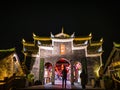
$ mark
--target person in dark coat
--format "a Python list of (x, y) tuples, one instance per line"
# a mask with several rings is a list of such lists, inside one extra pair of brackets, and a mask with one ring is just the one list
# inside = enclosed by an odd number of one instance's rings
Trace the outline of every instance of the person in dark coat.
[(62, 87), (66, 86), (64, 87), (66, 88), (67, 75), (67, 70), (65, 66), (64, 67), (64, 68), (62, 72)]
[(83, 69), (80, 75), (81, 81), (81, 83), (82, 89), (86, 89), (87, 79), (87, 75)]

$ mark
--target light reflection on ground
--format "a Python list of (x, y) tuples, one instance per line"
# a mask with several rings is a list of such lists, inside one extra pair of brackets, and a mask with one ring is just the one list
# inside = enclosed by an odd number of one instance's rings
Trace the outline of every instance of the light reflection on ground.
[[(48, 83), (44, 85), (37, 85), (24, 88), (24, 90), (26, 89), (30, 90), (41, 89), (53, 89), (51, 90), (56, 89), (56, 90), (60, 89), (60, 90), (65, 88), (62, 88), (62, 81), (58, 80), (56, 80), (55, 83), (55, 85), (53, 85), (50, 83)], [(73, 84), (72, 86), (70, 81), (67, 81), (67, 84), (66, 89), (77, 89), (82, 90), (81, 84), (76, 82), (75, 81), (74, 86)], [(86, 85), (86, 89), (91, 90), (104, 90), (104, 89), (99, 87), (95, 88), (94, 88), (90, 85)], [(23, 89), (22, 88), (22, 90), (23, 90)]]
[[(80, 83), (74, 83), (74, 87), (72, 86), (70, 81), (67, 81), (66, 89), (67, 88), (68, 89), (75, 88), (73, 87), (81, 88), (81, 87)], [(62, 80), (55, 80), (55, 83), (54, 88), (62, 88)], [(48, 89), (53, 88), (52, 84), (51, 83), (47, 83), (47, 84), (43, 86), (47, 89), (48, 87)]]

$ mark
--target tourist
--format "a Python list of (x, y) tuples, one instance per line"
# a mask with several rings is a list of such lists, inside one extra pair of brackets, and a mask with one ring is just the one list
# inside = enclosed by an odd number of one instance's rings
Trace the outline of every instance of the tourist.
[(83, 69), (80, 75), (81, 81), (82, 89), (86, 89), (87, 80), (87, 76), (84, 70)]
[(67, 75), (67, 71), (65, 65), (64, 68), (62, 71), (62, 87), (66, 86), (64, 87), (66, 88)]

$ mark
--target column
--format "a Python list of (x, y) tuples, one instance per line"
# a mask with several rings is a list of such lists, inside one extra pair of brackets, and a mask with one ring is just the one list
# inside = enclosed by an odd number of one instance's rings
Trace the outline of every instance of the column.
[(73, 69), (73, 62), (71, 62), (71, 85), (74, 85), (74, 80)]
[(24, 65), (26, 62), (26, 58), (27, 54), (25, 52), (24, 54)]
[(55, 83), (55, 65), (53, 63), (52, 68), (52, 79), (51, 82), (52, 80), (52, 85), (56, 84)]
[(44, 83), (44, 58), (40, 58), (40, 62), (39, 73), (39, 79), (42, 83), (43, 85)]

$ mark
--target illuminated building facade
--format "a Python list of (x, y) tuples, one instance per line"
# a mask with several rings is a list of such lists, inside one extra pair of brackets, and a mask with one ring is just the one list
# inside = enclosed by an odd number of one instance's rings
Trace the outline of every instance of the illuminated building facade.
[(104, 72), (106, 74), (111, 76), (114, 75), (115, 79), (116, 77), (118, 81), (119, 79), (117, 78), (120, 78), (120, 44), (114, 42), (113, 44), (113, 48), (111, 52), (105, 65)]
[(17, 76), (24, 76), (24, 73), (21, 66), (19, 58), (15, 50), (15, 48), (12, 48), (8, 49), (0, 50), (0, 80), (4, 80), (6, 77), (9, 78), (13, 76), (13, 74)]
[(64, 64), (65, 65), (68, 71), (68, 79), (71, 83), (72, 84), (75, 82), (80, 82), (80, 74), (82, 69), (84, 69), (88, 75), (88, 81), (89, 83), (92, 78), (96, 78), (98, 75), (98, 71), (100, 67), (102, 64), (102, 49), (103, 39), (102, 39), (99, 41), (92, 41), (92, 36), (91, 32), (88, 36), (76, 37), (75, 38), (75, 33), (69, 35), (65, 33), (64, 32), (63, 27), (61, 33), (55, 34), (57, 35), (50, 34), (50, 37), (40, 37), (36, 35), (33, 32), (33, 36), (34, 42), (32, 43), (26, 42), (24, 39), (22, 40), (23, 44), (23, 52), (25, 56), (25, 64), (28, 65), (28, 70), (30, 70), (30, 72), (34, 73), (35, 79), (35, 80), (39, 80), (44, 81), (44, 84), (50, 82), (53, 84), (55, 84), (55, 80), (61, 80), (61, 72), (63, 68)]

